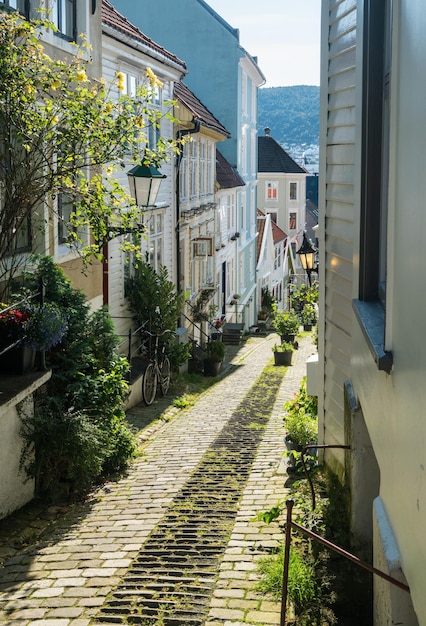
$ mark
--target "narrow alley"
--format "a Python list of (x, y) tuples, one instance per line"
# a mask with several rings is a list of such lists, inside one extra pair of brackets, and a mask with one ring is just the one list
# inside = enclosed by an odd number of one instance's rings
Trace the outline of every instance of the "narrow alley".
[(283, 403), (297, 391), (306, 372), (305, 361), (315, 350), (310, 337), (302, 339), (289, 369), (279, 368), (268, 380), (268, 387), (262, 384), (262, 371), (271, 358), (276, 335), (251, 339), (235, 351), (228, 374), (200, 396), (195, 405), (183, 411), (170, 410), (170, 420), (153, 422), (154, 412), (162, 414), (167, 398), (148, 408), (143, 405), (129, 411), (129, 420), (139, 428), (144, 445), (142, 453), (120, 480), (106, 484), (92, 495), (90, 502), (68, 513), (44, 533), (37, 542), (7, 554), (8, 533), (2, 525), (0, 535), (0, 556), (6, 552), (8, 557), (0, 571), (0, 623), (24, 626), (83, 626), (118, 623), (165, 626), (266, 625), (280, 624), (280, 605), (256, 593), (256, 561), (265, 549), (276, 546), (283, 537), (276, 522), (268, 526), (254, 519), (257, 513), (285, 500), (287, 475), (283, 455)]

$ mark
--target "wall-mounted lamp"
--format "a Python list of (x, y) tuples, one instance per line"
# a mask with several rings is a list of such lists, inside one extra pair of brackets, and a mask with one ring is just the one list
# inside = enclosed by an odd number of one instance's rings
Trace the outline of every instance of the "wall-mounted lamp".
[[(154, 207), (155, 205), (161, 182), (167, 176), (160, 172), (152, 165), (137, 165), (127, 172), (130, 191), (132, 197), (138, 207), (147, 208)], [(120, 235), (129, 234), (140, 234), (144, 233), (148, 230), (143, 222), (143, 215), (141, 211), (139, 215), (139, 223), (125, 227), (109, 227), (106, 240), (103, 245), (112, 239)]]
[(167, 176), (160, 172), (152, 165), (137, 165), (130, 170), (127, 174), (129, 183), (130, 193), (135, 201), (136, 205), (146, 208), (155, 206), (156, 199), (158, 194), (161, 182)]
[(296, 253), (299, 255), (302, 266), (306, 273), (308, 277), (309, 284), (311, 287), (311, 272), (317, 272), (318, 270), (317, 266), (315, 266), (315, 258), (317, 251), (316, 249), (308, 239), (304, 231), (303, 236), (302, 245)]

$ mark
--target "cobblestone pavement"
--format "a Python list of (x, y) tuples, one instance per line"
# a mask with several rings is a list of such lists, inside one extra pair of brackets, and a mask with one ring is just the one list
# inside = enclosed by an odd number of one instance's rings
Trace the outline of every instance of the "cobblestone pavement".
[[(158, 526), (208, 450), (226, 426), (272, 356), (271, 348), (278, 338), (273, 334), (266, 337), (255, 337), (240, 348), (228, 347), (233, 358), (228, 374), (200, 396), (194, 406), (181, 412), (174, 410), (166, 411), (170, 420), (152, 422), (153, 412), (167, 409), (167, 398), (148, 408), (142, 405), (128, 412), (130, 421), (141, 429), (141, 437), (145, 442), (142, 455), (132, 464), (126, 476), (115, 482), (110, 482), (94, 493), (91, 501), (68, 512), (33, 544), (26, 547), (15, 547), (11, 553), (5, 544), (7, 533), (0, 533), (0, 553), (6, 560), (0, 572), (0, 623), (23, 626), (85, 626), (110, 623), (138, 623), (162, 626), (162, 620), (139, 621), (130, 614), (127, 620), (108, 619), (103, 611), (110, 600), (112, 592), (119, 588), (152, 533)], [(222, 553), (212, 592), (209, 596), (205, 626), (266, 626), (280, 623), (280, 606), (258, 594), (254, 589), (257, 578), (255, 561), (283, 538), (277, 523), (266, 525), (253, 519), (257, 512), (267, 509), (286, 498), (286, 473), (283, 458), (283, 403), (297, 391), (306, 372), (306, 359), (315, 352), (311, 337), (302, 339), (278, 391), (272, 414), (264, 430), (239, 502), (225, 549)], [(58, 512), (41, 510), (38, 518), (29, 520), (26, 527), (18, 530), (25, 539), (25, 532), (34, 533), (41, 522)], [(189, 626), (189, 621), (174, 622)]]

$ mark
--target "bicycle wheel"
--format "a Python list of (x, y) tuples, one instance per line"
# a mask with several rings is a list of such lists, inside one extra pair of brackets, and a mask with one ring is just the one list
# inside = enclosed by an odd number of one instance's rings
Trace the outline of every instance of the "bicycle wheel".
[(149, 406), (152, 404), (155, 398), (157, 386), (157, 378), (154, 365), (153, 363), (150, 363), (144, 373), (142, 381), (142, 393), (145, 404)]
[(160, 389), (162, 396), (166, 395), (169, 389), (170, 383), (170, 374), (171, 370), (169, 357), (165, 356), (160, 367)]

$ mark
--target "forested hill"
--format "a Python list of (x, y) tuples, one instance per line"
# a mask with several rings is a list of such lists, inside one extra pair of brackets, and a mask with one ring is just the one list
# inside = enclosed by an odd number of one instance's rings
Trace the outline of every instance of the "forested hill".
[(282, 144), (319, 144), (319, 86), (311, 86), (302, 85), (296, 86), (263, 88), (259, 89), (258, 119), (258, 134), (263, 136), (265, 127), (270, 127), (272, 137)]

